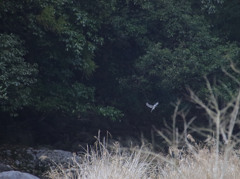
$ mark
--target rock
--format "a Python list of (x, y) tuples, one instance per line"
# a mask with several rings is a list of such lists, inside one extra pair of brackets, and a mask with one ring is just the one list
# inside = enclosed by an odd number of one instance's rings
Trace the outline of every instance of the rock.
[(8, 171), (0, 173), (0, 179), (41, 179), (37, 177), (30, 174), (17, 171)]
[(10, 166), (2, 163), (0, 163), (0, 172), (8, 171), (13, 170)]
[(73, 153), (67, 151), (59, 150), (34, 150), (35, 154), (34, 156), (39, 160), (44, 163), (48, 163), (65, 164), (69, 164), (69, 162), (71, 162), (73, 157), (74, 157)]
[(44, 174), (51, 168), (55, 168), (59, 165), (65, 167), (67, 167), (72, 164), (73, 160), (71, 159), (75, 158), (75, 160), (79, 161), (80, 157), (76, 155), (71, 152), (60, 150), (50, 150), (46, 148), (36, 149), (30, 147), (14, 146), (7, 146), (7, 148), (0, 147), (0, 159), (1, 163), (0, 164), (2, 163), (7, 164), (3, 166), (3, 170), (1, 170), (1, 164), (0, 167), (0, 172), (12, 170), (11, 168), (7, 170), (6, 166), (8, 165), (12, 167), (14, 170), (23, 171), (40, 177), (45, 175)]

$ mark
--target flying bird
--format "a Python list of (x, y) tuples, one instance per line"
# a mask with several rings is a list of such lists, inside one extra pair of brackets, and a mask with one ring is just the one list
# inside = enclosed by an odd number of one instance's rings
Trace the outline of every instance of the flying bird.
[(153, 105), (148, 104), (150, 103), (146, 103), (146, 106), (150, 108), (151, 108), (151, 112), (156, 108), (159, 103), (157, 102)]

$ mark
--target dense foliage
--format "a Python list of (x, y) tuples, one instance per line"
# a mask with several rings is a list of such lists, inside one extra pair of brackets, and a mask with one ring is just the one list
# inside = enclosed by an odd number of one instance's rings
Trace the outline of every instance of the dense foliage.
[[(188, 0), (112, 0), (108, 1), (100, 0), (89, 1), (85, 0), (13, 0), (0, 2), (0, 113), (10, 118), (9, 114), (14, 115), (20, 114), (19, 118), (31, 118), (39, 115), (39, 119), (46, 118), (66, 118), (97, 120), (106, 118), (111, 120), (122, 121), (124, 125), (158, 122), (160, 114), (166, 117), (170, 114), (169, 110), (170, 102), (174, 101), (179, 97), (184, 97), (186, 86), (191, 86), (199, 95), (205, 91), (203, 76), (208, 76), (212, 81), (217, 76), (221, 78), (231, 90), (234, 90), (234, 85), (224, 79), (222, 68), (227, 68), (230, 59), (238, 64), (239, 60), (240, 24), (240, 2), (236, 0), (227, 1), (219, 0), (208, 1)], [(158, 108), (151, 114), (145, 105), (146, 102), (153, 103), (157, 101), (160, 103)]]
[(5, 34), (1, 34), (0, 37), (0, 69), (1, 73), (0, 80), (1, 81), (0, 86), (1, 92), (0, 96), (1, 102), (1, 110), (6, 111), (13, 111), (26, 105), (30, 103), (30, 90), (29, 86), (31, 86), (36, 80), (34, 77), (37, 71), (37, 65), (31, 65), (24, 60), (24, 56), (26, 53), (23, 47), (22, 48), (23, 43), (18, 37), (11, 34), (9, 35)]

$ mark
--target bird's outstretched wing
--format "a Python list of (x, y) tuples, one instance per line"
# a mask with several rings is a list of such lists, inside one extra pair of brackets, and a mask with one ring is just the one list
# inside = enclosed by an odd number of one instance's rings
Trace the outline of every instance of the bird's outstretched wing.
[(150, 108), (151, 108), (151, 112), (156, 108), (159, 103), (157, 102), (153, 105), (148, 104), (150, 103), (146, 103), (146, 106)]
[(156, 106), (160, 103), (156, 102), (153, 106), (153, 108), (158, 107)]
[(151, 105), (148, 103), (146, 103), (146, 106), (152, 109), (153, 107), (153, 105)]

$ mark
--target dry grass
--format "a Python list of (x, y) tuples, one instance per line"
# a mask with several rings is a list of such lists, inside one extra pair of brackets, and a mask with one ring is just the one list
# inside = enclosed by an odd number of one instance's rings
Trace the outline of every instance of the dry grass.
[[(215, 150), (210, 150), (206, 148), (199, 149), (193, 153), (190, 151), (183, 151), (182, 155), (177, 158), (173, 158), (169, 155), (165, 156), (152, 152), (148, 149), (144, 148), (139, 149), (135, 148), (127, 150), (122, 149), (118, 144), (112, 149), (107, 149), (106, 146), (98, 142), (97, 147), (86, 152), (84, 156), (82, 156), (80, 161), (77, 161), (74, 157), (72, 165), (67, 167), (59, 166), (55, 169), (53, 169), (48, 173), (48, 177), (55, 179), (200, 179), (217, 179), (221, 178), (226, 179), (240, 179), (240, 159), (234, 151), (230, 152), (228, 159), (224, 159), (224, 155), (220, 154), (216, 156)], [(216, 166), (216, 160), (218, 160), (218, 164)]]
[[(177, 179), (175, 178), (184, 179), (221, 179), (219, 178), (228, 179), (236, 179), (240, 178), (240, 161), (236, 154), (232, 153), (226, 161), (223, 156), (224, 155), (219, 154), (218, 158), (215, 152), (216, 151), (212, 152), (207, 149), (202, 149), (192, 156), (189, 155), (182, 159), (178, 161), (178, 165), (175, 167), (170, 166), (166, 166), (163, 170), (164, 172), (163, 177), (159, 177), (159, 178), (170, 179)], [(218, 160), (218, 164), (216, 166), (216, 160)]]
[(107, 149), (108, 146), (98, 141), (94, 148), (87, 150), (85, 154), (77, 161), (76, 158), (73, 158), (73, 164), (65, 169), (63, 166), (58, 166), (58, 168), (50, 171), (48, 177), (56, 179), (71, 179), (75, 178), (84, 179), (122, 179), (145, 178), (149, 178), (151, 161), (149, 161), (149, 156), (142, 153), (142, 149), (127, 151), (121, 148), (117, 142), (111, 149)]

